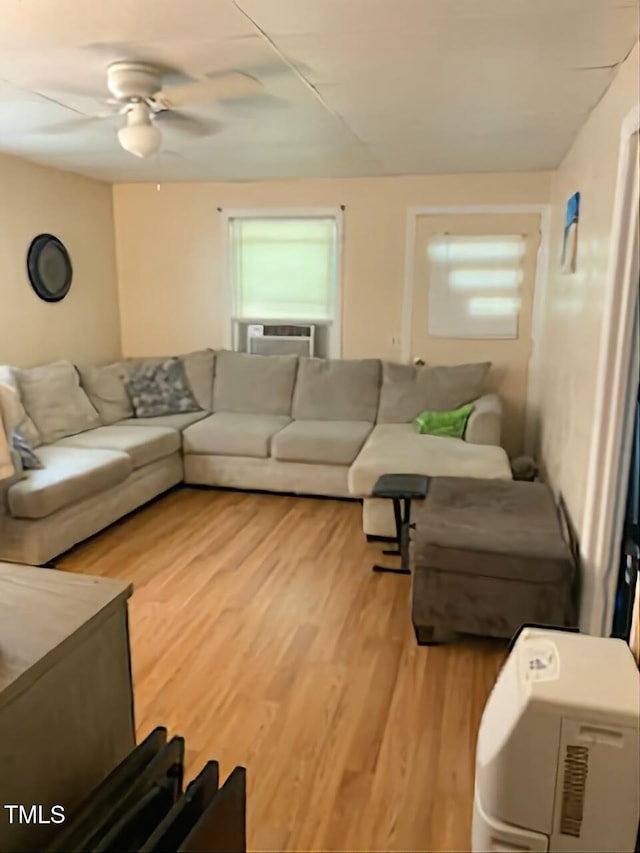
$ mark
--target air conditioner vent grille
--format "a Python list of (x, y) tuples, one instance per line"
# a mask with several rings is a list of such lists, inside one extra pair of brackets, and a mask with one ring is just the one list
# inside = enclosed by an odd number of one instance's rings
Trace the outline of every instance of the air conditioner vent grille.
[(310, 337), (312, 333), (311, 327), (307, 325), (289, 325), (280, 324), (276, 325), (263, 325), (263, 332), (264, 336), (301, 337)]
[(560, 828), (560, 833), (566, 835), (579, 838), (582, 824), (586, 785), (589, 761), (589, 747), (568, 744), (566, 750), (564, 764), (564, 774)]
[(310, 338), (284, 337), (257, 337), (251, 339), (249, 353), (256, 355), (295, 355), (303, 357), (308, 357), (312, 355)]

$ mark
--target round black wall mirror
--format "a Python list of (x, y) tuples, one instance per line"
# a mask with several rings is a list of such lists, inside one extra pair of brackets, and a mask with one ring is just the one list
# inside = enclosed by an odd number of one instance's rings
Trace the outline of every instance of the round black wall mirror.
[(63, 299), (69, 291), (71, 284), (73, 271), (69, 255), (63, 243), (56, 236), (49, 234), (40, 234), (32, 242), (27, 253), (27, 269), (30, 282), (34, 290), (40, 298), (48, 302), (57, 302)]

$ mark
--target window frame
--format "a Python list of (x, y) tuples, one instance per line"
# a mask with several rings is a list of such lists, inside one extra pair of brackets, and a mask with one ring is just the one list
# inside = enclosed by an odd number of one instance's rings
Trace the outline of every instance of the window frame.
[(222, 249), (222, 280), (225, 303), (226, 326), (224, 344), (231, 349), (236, 350), (238, 323), (263, 323), (265, 318), (238, 318), (236, 296), (237, 290), (232, 259), (231, 234), (231, 221), (238, 219), (308, 219), (331, 218), (335, 220), (336, 230), (336, 243), (335, 266), (331, 296), (331, 320), (325, 321), (284, 318), (270, 319), (273, 324), (302, 323), (318, 326), (328, 326), (328, 356), (332, 358), (340, 358), (342, 349), (342, 298), (342, 262), (344, 219), (343, 207), (326, 207), (310, 208), (288, 207), (286, 208), (232, 208), (219, 210), (222, 233), (221, 245)]

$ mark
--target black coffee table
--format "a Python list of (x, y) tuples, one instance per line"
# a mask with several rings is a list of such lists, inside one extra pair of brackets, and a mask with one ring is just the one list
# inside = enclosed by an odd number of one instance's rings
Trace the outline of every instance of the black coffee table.
[(396, 532), (396, 548), (383, 550), (383, 554), (388, 555), (400, 556), (400, 567), (389, 567), (375, 564), (372, 571), (402, 574), (410, 574), (409, 561), (409, 546), (411, 523), (411, 504), (413, 500), (424, 500), (428, 492), (429, 478), (423, 475), (405, 474), (388, 474), (380, 477), (376, 482), (371, 494), (373, 497), (392, 500), (394, 513)]

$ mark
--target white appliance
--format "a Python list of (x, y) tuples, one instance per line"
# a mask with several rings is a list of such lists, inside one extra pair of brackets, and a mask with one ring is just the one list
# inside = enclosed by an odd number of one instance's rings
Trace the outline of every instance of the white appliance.
[(634, 851), (640, 816), (640, 676), (630, 649), (624, 641), (555, 630), (524, 627), (517, 638), (489, 698), (482, 717), (477, 743), (472, 846), (474, 853), (494, 851)]
[(247, 329), (247, 351), (252, 354), (265, 355), (294, 355), (310, 357), (314, 356), (314, 347), (315, 329), (313, 325), (284, 324), (248, 324)]

